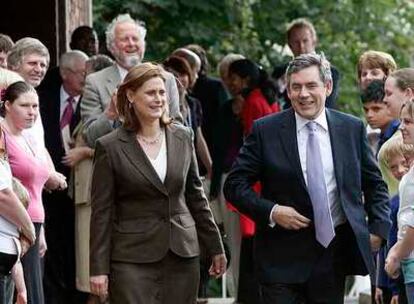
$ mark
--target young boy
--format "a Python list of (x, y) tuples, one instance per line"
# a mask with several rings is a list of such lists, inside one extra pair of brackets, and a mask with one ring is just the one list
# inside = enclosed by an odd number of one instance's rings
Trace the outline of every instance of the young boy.
[[(407, 303), (406, 298), (403, 276), (402, 275), (397, 279), (390, 279), (385, 272), (384, 268), (385, 258), (389, 250), (397, 241), (398, 225), (397, 220), (397, 216), (399, 208), (399, 194), (395, 194), (391, 199), (390, 202), (392, 226), (390, 232), (387, 246), (379, 257), (378, 269), (377, 286), (375, 294), (376, 303), (382, 303), (386, 304), (393, 303)], [(393, 175), (399, 182), (409, 169), (409, 161), (406, 159), (412, 157), (413, 151), (412, 146), (404, 144), (401, 136), (398, 136), (391, 139), (386, 147), (384, 147), (383, 154), (384, 160)]]
[(375, 155), (377, 155), (379, 150), (384, 142), (390, 138), (397, 130), (399, 125), (399, 121), (393, 118), (389, 113), (387, 105), (383, 102), (384, 94), (384, 80), (373, 80), (363, 91), (361, 95), (361, 101), (363, 105), (364, 112), (367, 123), (373, 129), (379, 129), (380, 133), (377, 139), (371, 142), (371, 147)]

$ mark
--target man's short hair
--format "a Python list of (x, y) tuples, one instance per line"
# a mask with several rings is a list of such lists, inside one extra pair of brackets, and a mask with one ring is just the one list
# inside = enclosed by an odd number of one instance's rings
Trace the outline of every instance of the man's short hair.
[(389, 54), (381, 51), (370, 50), (363, 53), (360, 57), (358, 61), (357, 67), (358, 79), (362, 78), (361, 77), (362, 69), (365, 68), (373, 69), (378, 68), (382, 70), (387, 76), (392, 72), (397, 69), (397, 65), (393, 57)]
[(370, 102), (378, 103), (382, 103), (385, 94), (384, 91), (384, 81), (382, 80), (373, 80), (367, 87), (366, 89), (362, 91), (361, 96), (361, 102), (364, 104)]
[(300, 18), (292, 20), (289, 24), (288, 24), (286, 33), (287, 41), (289, 41), (291, 35), (294, 30), (305, 28), (309, 30), (315, 42), (317, 41), (317, 36), (316, 31), (313, 24), (307, 19), (305, 18)]
[(7, 54), (12, 48), (14, 44), (12, 40), (9, 36), (4, 34), (0, 34), (0, 52), (3, 52)]
[(75, 61), (78, 60), (88, 60), (88, 56), (83, 52), (79, 50), (73, 50), (65, 53), (60, 57), (60, 62), (59, 66), (60, 70), (65, 69), (72, 69)]
[(321, 54), (309, 53), (311, 54), (303, 54), (296, 57), (289, 63), (286, 72), (287, 83), (289, 87), (291, 75), (309, 67), (315, 66), (319, 69), (320, 78), (324, 84), (329, 83), (327, 82), (332, 82), (332, 78), (331, 67), (329, 61), (325, 57), (323, 53)]
[(49, 51), (43, 43), (37, 39), (29, 37), (25, 37), (17, 41), (11, 50), (7, 58), (8, 62), (8, 66), (15, 70), (19, 67), (22, 62), (24, 56), (32, 54), (36, 54), (41, 56), (46, 57), (47, 65), (49, 65), (50, 59)]
[(218, 64), (217, 68), (219, 73), (219, 75), (223, 80), (223, 77), (227, 77), (228, 75), (228, 71), (229, 67), (233, 62), (241, 59), (245, 59), (246, 58), (242, 55), (240, 54), (230, 53), (228, 54), (222, 58)]
[(133, 23), (137, 26), (137, 30), (139, 35), (144, 42), (145, 38), (147, 30), (146, 30), (144, 22), (138, 20), (134, 20), (129, 14), (120, 14), (111, 21), (106, 30), (106, 41), (107, 49), (110, 50), (112, 49), (114, 40), (115, 40), (115, 27), (119, 24), (128, 22)]

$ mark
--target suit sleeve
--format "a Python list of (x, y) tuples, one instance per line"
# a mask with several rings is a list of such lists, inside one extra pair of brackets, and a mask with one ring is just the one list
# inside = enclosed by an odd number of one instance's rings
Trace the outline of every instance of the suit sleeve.
[(81, 117), (84, 124), (84, 134), (86, 141), (89, 146), (93, 148), (97, 139), (106, 134), (112, 131), (112, 125), (110, 120), (105, 116), (104, 111), (103, 104), (101, 101), (101, 97), (98, 90), (98, 85), (95, 78), (87, 76), (80, 106), (81, 108)]
[(361, 147), (362, 148), (361, 155), (361, 168), (362, 188), (365, 200), (365, 209), (368, 216), (368, 224), (370, 233), (377, 235), (386, 240), (388, 239), (389, 231), (391, 227), (389, 199), (387, 187), (382, 178), (372, 152), (369, 146), (364, 125), (360, 121), (360, 137), (362, 142)]
[(235, 162), (225, 182), (223, 191), (226, 199), (234, 205), (235, 205), (240, 212), (247, 215), (257, 223), (265, 225), (269, 224), (269, 216), (275, 203), (259, 197), (252, 187), (256, 182), (260, 180), (260, 176), (263, 164), (261, 152), (262, 150), (261, 143), (263, 139), (260, 136), (260, 130), (258, 122), (255, 122), (253, 126), (252, 132), (247, 138), (237, 157)]
[(111, 237), (112, 229), (112, 216), (114, 204), (114, 180), (113, 171), (107, 153), (102, 145), (98, 142), (96, 147), (94, 164), (93, 169), (91, 193), (91, 206), (92, 210), (90, 228), (90, 275), (98, 275), (109, 274), (110, 270)]
[(198, 172), (198, 168), (194, 148), (192, 143), (192, 139), (188, 139), (191, 141), (191, 161), (186, 181), (185, 196), (187, 205), (196, 223), (198, 237), (200, 241), (205, 247), (210, 256), (218, 254), (224, 253), (224, 249), (218, 228), (214, 221), (212, 213), (209, 207), (208, 201), (204, 193), (203, 187)]

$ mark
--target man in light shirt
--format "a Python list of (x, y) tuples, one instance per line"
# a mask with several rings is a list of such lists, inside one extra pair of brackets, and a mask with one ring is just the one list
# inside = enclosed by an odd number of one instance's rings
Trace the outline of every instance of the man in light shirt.
[[(257, 226), (255, 253), (255, 264), (262, 290), (263, 303), (343, 303), (345, 275), (375, 273), (371, 251), (379, 248), (387, 237), (390, 225), (387, 189), (382, 179), (367, 141), (364, 124), (358, 118), (325, 108), (326, 97), (332, 92), (332, 77), (329, 63), (322, 55), (306, 54), (296, 57), (289, 65), (287, 71), (288, 94), (292, 102), (292, 109), (255, 121), (252, 133), (246, 140), (224, 186), (225, 197), (241, 211), (253, 219)], [(263, 188), (260, 197), (250, 187), (258, 180)], [(362, 193), (366, 199), (362, 203)]]

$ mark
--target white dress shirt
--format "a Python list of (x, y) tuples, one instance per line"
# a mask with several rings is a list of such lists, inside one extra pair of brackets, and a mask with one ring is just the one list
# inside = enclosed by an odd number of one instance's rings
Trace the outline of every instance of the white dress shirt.
[[(334, 168), (332, 151), (328, 125), (325, 110), (318, 117), (313, 120), (316, 124), (317, 128), (316, 134), (319, 142), (322, 159), (323, 169), (327, 192), (331, 215), (335, 227), (340, 224), (346, 222), (346, 217), (340, 204)], [(300, 162), (305, 183), (307, 184), (307, 173), (306, 160), (307, 156), (306, 154), (309, 131), (306, 125), (310, 120), (303, 118), (295, 112), (296, 127), (297, 133), (296, 132)], [(272, 210), (271, 214), (278, 206), (277, 204)], [(274, 226), (273, 221), (270, 221), (271, 226)]]
[(128, 70), (127, 70), (119, 65), (120, 64), (116, 64), (116, 66), (117, 66), (121, 81), (120, 82), (121, 84), (128, 73)]

